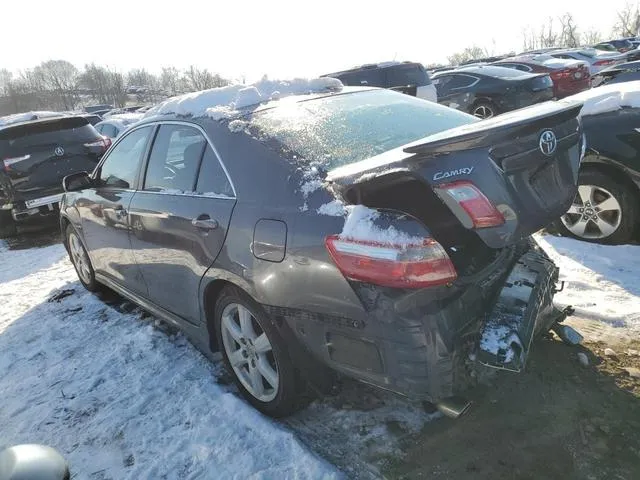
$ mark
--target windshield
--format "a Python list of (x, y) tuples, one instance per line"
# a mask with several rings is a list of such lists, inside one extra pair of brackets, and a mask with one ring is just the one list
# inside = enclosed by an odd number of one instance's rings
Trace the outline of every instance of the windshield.
[(458, 70), (462, 71), (471, 72), (493, 77), (502, 78), (515, 78), (525, 76), (529, 76), (529, 73), (514, 69), (502, 67), (492, 66), (481, 66), (483, 67), (478, 67), (462, 68)]
[(453, 109), (407, 95), (387, 90), (369, 90), (332, 96), (301, 102), (284, 104), (272, 109), (253, 113), (248, 130), (259, 139), (267, 143), (274, 138), (291, 159), (307, 161), (318, 163), (328, 170), (360, 161), (438, 132), (476, 121), (474, 117)]

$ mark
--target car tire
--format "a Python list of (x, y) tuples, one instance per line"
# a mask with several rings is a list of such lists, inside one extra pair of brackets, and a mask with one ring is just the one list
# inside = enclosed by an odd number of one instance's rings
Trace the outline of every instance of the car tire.
[(271, 319), (263, 309), (245, 293), (237, 288), (229, 286), (222, 290), (215, 307), (214, 327), (219, 348), (222, 354), (226, 369), (231, 373), (237, 386), (247, 401), (261, 412), (272, 417), (278, 418), (290, 415), (300, 408), (300, 396), (298, 392), (295, 369), (286, 346)]
[(11, 211), (7, 210), (0, 210), (0, 238), (9, 238), (13, 237), (17, 235), (17, 226), (15, 221), (12, 216)]
[(596, 170), (589, 169), (581, 172), (578, 179), (579, 190), (569, 211), (556, 222), (558, 230), (564, 235), (589, 242), (607, 244), (621, 244), (629, 242), (633, 237), (640, 219), (637, 204), (636, 192), (623, 183), (618, 182), (606, 174)]
[(484, 119), (491, 118), (498, 115), (498, 110), (496, 106), (491, 102), (482, 100), (477, 102), (473, 105), (470, 113), (478, 118)]
[(97, 281), (95, 277), (95, 273), (88, 254), (80, 237), (75, 228), (70, 224), (66, 230), (66, 244), (70, 260), (76, 270), (79, 280), (86, 289), (91, 292), (95, 292), (100, 290), (101, 286)]

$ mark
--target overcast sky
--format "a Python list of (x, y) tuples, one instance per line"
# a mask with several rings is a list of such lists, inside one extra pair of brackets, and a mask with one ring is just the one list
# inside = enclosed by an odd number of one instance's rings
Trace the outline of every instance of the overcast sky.
[(79, 66), (91, 62), (108, 65), (122, 71), (141, 66), (157, 73), (162, 66), (186, 67), (192, 63), (233, 78), (244, 76), (252, 81), (266, 73), (271, 77), (313, 76), (365, 63), (395, 59), (418, 61), (424, 63), (445, 62), (447, 56), (474, 44), (498, 53), (522, 48), (522, 31), (528, 26), (537, 28), (548, 18), (571, 12), (580, 29), (600, 29), (606, 37), (611, 33), (617, 10), (623, 8), (627, 0), (600, 2), (580, 0), (537, 0), (533, 1), (473, 0), (441, 1), (428, 0), (374, 1), (239, 0), (234, 1), (206, 0), (153, 1), (145, 0), (2, 0), (2, 14), (0, 66), (14, 70), (27, 68), (47, 59), (66, 59)]

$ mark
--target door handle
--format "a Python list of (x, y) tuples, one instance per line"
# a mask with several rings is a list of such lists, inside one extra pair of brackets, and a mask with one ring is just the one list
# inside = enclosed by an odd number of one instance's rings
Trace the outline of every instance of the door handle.
[(215, 220), (207, 216), (202, 215), (198, 217), (191, 220), (192, 225), (197, 228), (204, 230), (213, 230), (218, 228), (218, 222)]

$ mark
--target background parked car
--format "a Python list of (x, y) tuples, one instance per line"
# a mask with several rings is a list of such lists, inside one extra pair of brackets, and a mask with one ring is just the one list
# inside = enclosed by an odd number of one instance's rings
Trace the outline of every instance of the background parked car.
[(622, 53), (635, 49), (632, 43), (629, 39), (617, 39), (598, 43), (592, 47), (598, 50), (611, 51), (616, 51)]
[(88, 113), (95, 113), (108, 111), (114, 108), (112, 107), (114, 106), (107, 104), (100, 104), (96, 105), (92, 105), (86, 106), (84, 107), (84, 111)]
[(524, 72), (533, 73), (548, 73), (553, 82), (553, 90), (555, 98), (561, 98), (581, 92), (591, 87), (591, 77), (588, 64), (583, 61), (556, 58), (546, 54), (539, 54), (531, 56), (515, 57), (509, 58), (493, 63), (493, 65), (509, 68), (513, 68)]
[[(588, 150), (581, 165), (579, 180), (579, 191), (570, 210), (561, 219), (558, 226), (564, 234), (588, 241), (611, 244), (627, 243), (637, 234), (640, 220), (640, 82), (633, 83), (599, 87), (573, 97), (582, 101), (586, 99), (582, 120)], [(624, 88), (624, 97), (615, 91)]]
[(121, 114), (113, 115), (95, 125), (96, 130), (104, 136), (109, 138), (112, 140), (116, 138), (125, 130), (130, 126), (141, 120), (144, 114), (128, 113), (126, 114)]
[(601, 85), (612, 84), (640, 80), (640, 61), (632, 62), (620, 64), (601, 70), (598, 75), (598, 84)]
[(92, 171), (107, 148), (107, 142), (83, 116), (66, 116), (15, 123), (0, 128), (0, 236), (11, 236), (16, 234), (19, 223), (35, 216), (57, 214), (57, 205), (63, 193), (62, 184), (63, 176), (83, 170)]
[(579, 48), (577, 49), (558, 49), (548, 52), (549, 55), (556, 58), (578, 60), (586, 62), (589, 66), (591, 76), (596, 75), (600, 70), (625, 61), (625, 57), (618, 52), (611, 52), (599, 51), (592, 48)]
[(392, 89), (420, 98), (435, 102), (437, 101), (436, 90), (427, 71), (422, 64), (411, 62), (386, 62), (377, 64), (368, 64), (348, 70), (322, 75), (324, 77), (338, 78), (346, 86), (368, 86)]
[(534, 74), (497, 66), (464, 67), (451, 71), (438, 73), (433, 76), (433, 82), (436, 86), (439, 103), (470, 113), (479, 118), (489, 118), (498, 114), (552, 99), (554, 95), (553, 88), (553, 82), (548, 74)]

